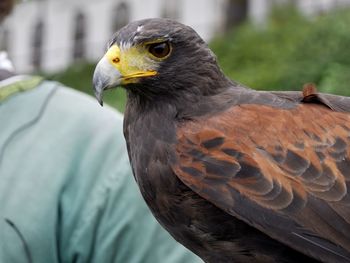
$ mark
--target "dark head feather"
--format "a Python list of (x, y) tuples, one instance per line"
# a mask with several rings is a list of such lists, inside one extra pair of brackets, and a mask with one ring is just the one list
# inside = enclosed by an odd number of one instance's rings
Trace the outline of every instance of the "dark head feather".
[(190, 27), (175, 21), (167, 19), (155, 18), (157, 19), (148, 19), (132, 22), (117, 32), (110, 43), (110, 45), (116, 44), (120, 46), (127, 45), (139, 45), (157, 39), (161, 39), (165, 41), (169, 41), (172, 46), (172, 52), (170, 56), (160, 63), (160, 67), (157, 75), (151, 78), (146, 78), (136, 84), (130, 84), (125, 87), (130, 93), (131, 97), (136, 96), (142, 101), (158, 99), (165, 96), (169, 99), (196, 101), (202, 96), (214, 94), (233, 84), (224, 76), (217, 63), (216, 57), (201, 37)]

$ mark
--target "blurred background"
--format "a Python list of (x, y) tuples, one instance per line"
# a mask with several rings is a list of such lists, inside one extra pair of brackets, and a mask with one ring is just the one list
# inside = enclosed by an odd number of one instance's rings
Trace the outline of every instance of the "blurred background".
[[(350, 0), (146, 0), (24, 0), (19, 1), (13, 13), (0, 28), (0, 50), (7, 50), (18, 73), (42, 74), (47, 78), (59, 81), (69, 86), (90, 94), (92, 93), (91, 80), (95, 64), (105, 52), (107, 43), (113, 33), (131, 21), (151, 17), (163, 17), (175, 19), (191, 26), (205, 39), (218, 57), (219, 62), (226, 74), (231, 78), (245, 85), (256, 89), (277, 90), (301, 90), (303, 84), (309, 82), (316, 83), (319, 90), (331, 93), (350, 95)], [(110, 91), (105, 98), (106, 102), (122, 111), (125, 104), (125, 92), (121, 89)]]

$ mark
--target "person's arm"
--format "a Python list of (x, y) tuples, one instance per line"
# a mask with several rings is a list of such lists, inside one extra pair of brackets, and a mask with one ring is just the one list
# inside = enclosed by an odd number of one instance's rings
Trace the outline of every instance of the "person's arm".
[(81, 121), (76, 120), (72, 125), (79, 127), (74, 136), (82, 143), (76, 145), (76, 157), (77, 161), (74, 176), (67, 181), (60, 202), (62, 209), (60, 252), (63, 262), (78, 262), (165, 263), (190, 263), (201, 262), (195, 255), (173, 239), (157, 222), (143, 200), (132, 174), (122, 131), (122, 116), (107, 107), (102, 108), (95, 102), (87, 109), (80, 101), (69, 96), (69, 98), (64, 98), (65, 105), (73, 105), (74, 100), (74, 108), (79, 108), (83, 117)]

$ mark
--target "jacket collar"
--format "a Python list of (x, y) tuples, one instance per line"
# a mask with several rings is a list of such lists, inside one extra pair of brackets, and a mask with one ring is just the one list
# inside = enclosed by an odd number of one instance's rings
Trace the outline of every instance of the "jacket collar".
[(38, 86), (43, 80), (43, 78), (36, 76), (30, 76), (20, 75), (4, 79), (4, 80), (0, 81), (0, 103), (11, 96), (18, 93), (19, 92), (30, 90)]

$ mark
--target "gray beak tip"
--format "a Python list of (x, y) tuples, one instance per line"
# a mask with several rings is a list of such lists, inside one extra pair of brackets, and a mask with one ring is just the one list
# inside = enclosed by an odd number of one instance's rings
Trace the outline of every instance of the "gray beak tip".
[(98, 100), (98, 102), (102, 108), (104, 105), (103, 100)]
[(104, 75), (99, 73), (98, 70), (94, 72), (93, 81), (93, 85), (94, 93), (95, 97), (101, 106), (103, 106), (103, 92), (105, 89), (106, 84), (105, 83)]
[(100, 105), (103, 107), (103, 92), (101, 92), (97, 90), (95, 90), (95, 97)]

